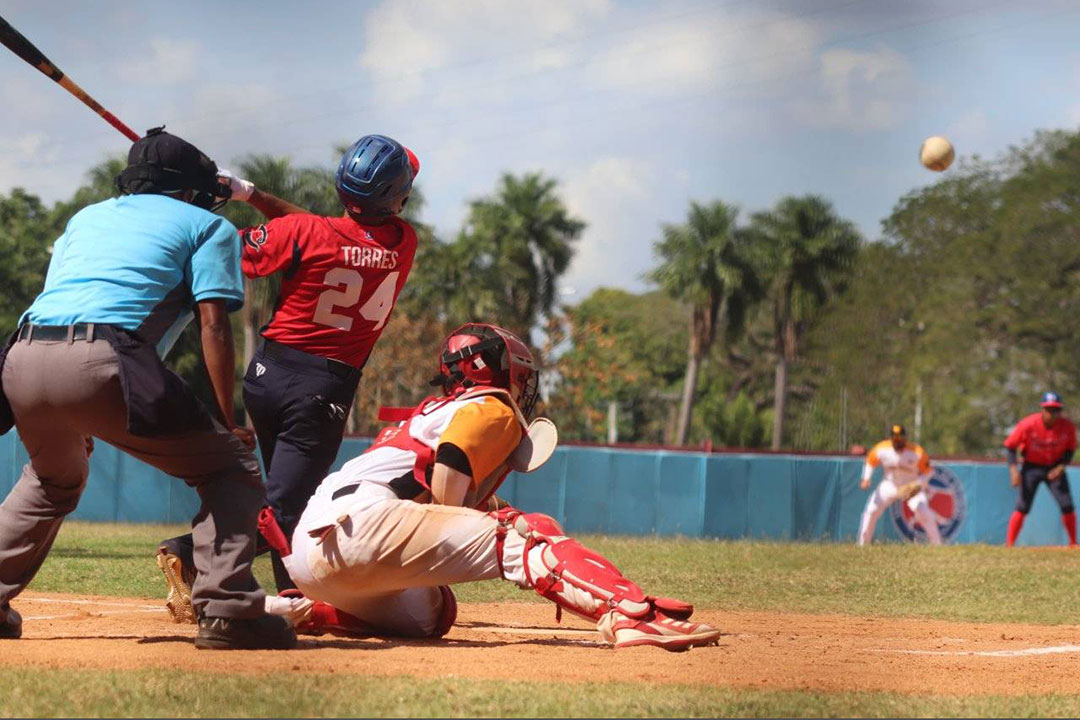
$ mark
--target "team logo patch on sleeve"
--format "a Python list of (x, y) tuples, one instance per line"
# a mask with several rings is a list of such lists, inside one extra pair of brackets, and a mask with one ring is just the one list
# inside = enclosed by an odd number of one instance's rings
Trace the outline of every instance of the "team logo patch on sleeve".
[(254, 228), (248, 228), (243, 231), (243, 238), (244, 244), (254, 252), (260, 252), (267, 239), (267, 230), (265, 225), (260, 225)]
[[(943, 542), (948, 542), (954, 539), (966, 516), (966, 501), (962, 484), (953, 472), (935, 465), (926, 492), (932, 515), (936, 520)], [(912, 542), (925, 541), (926, 536), (925, 531), (906, 502), (894, 502), (888, 510), (896, 528), (905, 539)]]

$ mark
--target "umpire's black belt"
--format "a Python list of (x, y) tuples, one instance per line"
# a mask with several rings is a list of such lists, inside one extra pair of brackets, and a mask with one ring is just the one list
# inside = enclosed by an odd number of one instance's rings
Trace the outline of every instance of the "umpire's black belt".
[(17, 340), (38, 341), (64, 341), (71, 342), (84, 340), (92, 343), (95, 338), (95, 323), (77, 323), (70, 325), (55, 326), (28, 324), (21, 325), (18, 331)]
[(279, 360), (285, 364), (297, 367), (319, 369), (325, 370), (338, 377), (351, 380), (359, 380), (363, 370), (340, 361), (315, 355), (268, 339), (262, 338), (260, 350), (265, 356)]

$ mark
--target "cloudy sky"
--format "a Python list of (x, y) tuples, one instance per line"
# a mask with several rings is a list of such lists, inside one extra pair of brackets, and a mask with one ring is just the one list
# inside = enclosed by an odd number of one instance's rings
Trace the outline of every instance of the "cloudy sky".
[[(691, 200), (723, 199), (751, 213), (787, 194), (823, 193), (871, 239), (878, 237), (880, 222), (904, 193), (938, 178), (916, 163), (922, 137), (945, 133), (961, 155), (993, 156), (1044, 128), (1078, 128), (1080, 116), (1080, 5), (1071, 0), (908, 0), (674, 0), (663, 2), (628, 0), (384, 0), (380, 2), (53, 2), (0, 0), (0, 13), (78, 83), (137, 131), (162, 123), (199, 146), (224, 166), (252, 151), (290, 156), (297, 163), (337, 164), (331, 147), (374, 131), (394, 136), (416, 150), (424, 166), (419, 181), (429, 202), (423, 217), (448, 238), (460, 227), (468, 200), (492, 192), (500, 173), (538, 170), (558, 180), (567, 206), (589, 223), (566, 283), (564, 300), (575, 302), (599, 285), (641, 290), (661, 224), (682, 221)], [(10, 53), (0, 50), (0, 193), (20, 185), (50, 201), (71, 195), (88, 168), (109, 154), (126, 152), (127, 141), (54, 84)]]

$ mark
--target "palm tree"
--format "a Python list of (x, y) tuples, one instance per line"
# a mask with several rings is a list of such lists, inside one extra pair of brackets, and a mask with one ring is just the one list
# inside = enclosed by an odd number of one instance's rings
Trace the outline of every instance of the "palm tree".
[(686, 224), (664, 225), (663, 239), (653, 245), (663, 263), (648, 275), (670, 295), (691, 305), (691, 314), (687, 364), (675, 440), (681, 446), (687, 441), (701, 363), (710, 353), (720, 327), (730, 340), (742, 330), (747, 310), (760, 295), (760, 287), (745, 234), (736, 227), (737, 207), (717, 201), (706, 206), (692, 201)]
[(861, 238), (853, 223), (837, 216), (831, 204), (820, 196), (784, 197), (769, 211), (754, 214), (751, 219), (750, 234), (763, 253), (771, 303), (776, 363), (774, 390), (774, 419), (772, 449), (782, 447), (788, 366), (797, 356), (800, 341), (817, 310), (844, 288), (850, 276)]
[(555, 192), (557, 182), (538, 173), (529, 173), (519, 178), (509, 174), (502, 175), (494, 196), (472, 201), (464, 229), (456, 242), (469, 276), (476, 291), (472, 299), (481, 308), (497, 311), (499, 320), (528, 342), (530, 330), (543, 315), (550, 314), (555, 304), (557, 279), (567, 270), (573, 254), (573, 243), (585, 228), (584, 222), (571, 216)]

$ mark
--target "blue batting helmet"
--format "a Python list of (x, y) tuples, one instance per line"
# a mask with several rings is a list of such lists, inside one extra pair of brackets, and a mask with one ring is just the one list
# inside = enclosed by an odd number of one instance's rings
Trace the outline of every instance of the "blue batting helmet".
[(419, 161), (410, 150), (391, 138), (380, 135), (367, 135), (360, 138), (346, 150), (335, 176), (335, 188), (344, 207), (352, 215), (363, 219), (384, 217), (397, 214), (402, 210), (410, 194), (413, 180), (419, 169)]

